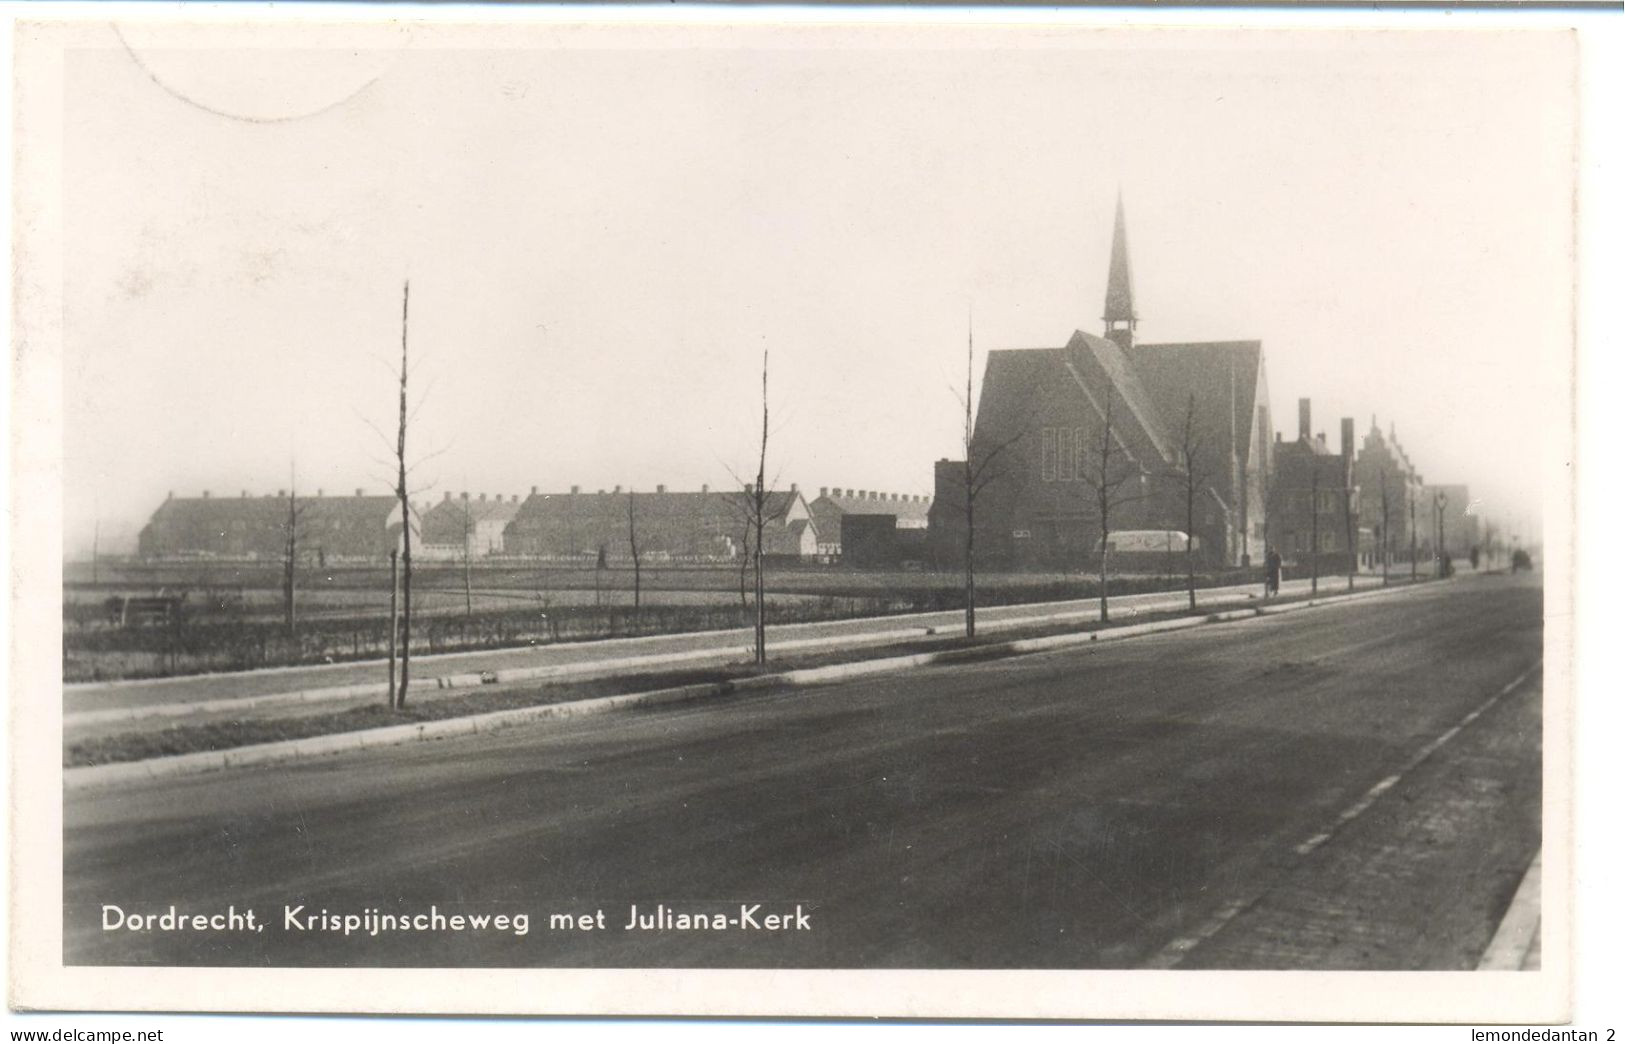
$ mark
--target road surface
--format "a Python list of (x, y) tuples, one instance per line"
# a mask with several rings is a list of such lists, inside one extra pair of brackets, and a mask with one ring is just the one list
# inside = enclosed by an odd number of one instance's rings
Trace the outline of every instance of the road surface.
[[(1396, 596), (1069, 651), (660, 709), (66, 796), (64, 956), (70, 964), (1110, 968), (1473, 969), (1540, 843), (1541, 588), (1529, 577), (1473, 577)], [(176, 905), (184, 915), (253, 910), (262, 930), (104, 931), (104, 906), (153, 915)], [(429, 930), (330, 931), (310, 919), (320, 913), (422, 917)], [(632, 905), (744, 923), (714, 929), (627, 929)], [(528, 917), (527, 931), (438, 929), (435, 915)]]

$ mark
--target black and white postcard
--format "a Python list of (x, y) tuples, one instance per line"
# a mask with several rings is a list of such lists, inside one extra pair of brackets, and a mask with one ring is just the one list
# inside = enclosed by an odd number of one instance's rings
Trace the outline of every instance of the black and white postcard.
[(12, 1004), (61, 1009), (1533, 1022), (1565, 1019), (1571, 980), (1572, 529), (1579, 50), (1559, 27), (1126, 26), (1082, 18), (577, 18), (483, 12), (466, 20), (160, 19), (18, 22), (12, 450)]

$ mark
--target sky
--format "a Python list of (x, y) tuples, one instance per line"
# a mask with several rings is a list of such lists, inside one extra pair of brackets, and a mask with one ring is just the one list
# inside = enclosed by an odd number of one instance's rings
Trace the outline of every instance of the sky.
[(933, 461), (959, 452), (966, 333), (985, 349), (1061, 346), (1075, 328), (1098, 334), (1116, 196), (1124, 197), (1142, 341), (1261, 339), (1277, 426), (1294, 425), (1301, 396), (1335, 444), (1338, 417), (1393, 426), (1428, 482), (1466, 482), (1490, 515), (1527, 519), (1537, 512), (1549, 439), (1563, 431), (1573, 337), (1574, 90), (1571, 40), (1558, 32), (1141, 31), (1030, 27), (435, 27), (240, 32), (138, 25), (95, 28), (64, 63), (62, 157), (64, 520), (67, 553), (125, 548), (166, 494), (263, 492), (389, 490), (403, 283), (410, 279), (414, 485), (424, 500), (445, 492), (721, 486), (753, 473), (765, 352), (772, 422), (768, 472), (782, 483), (930, 494)]

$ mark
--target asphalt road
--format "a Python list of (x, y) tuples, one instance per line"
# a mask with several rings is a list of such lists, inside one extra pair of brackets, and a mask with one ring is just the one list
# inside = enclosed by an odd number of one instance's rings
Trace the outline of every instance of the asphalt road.
[[(1531, 578), (1473, 577), (1396, 596), (1070, 651), (911, 673), (115, 789), (70, 793), (65, 801), (65, 957), (70, 964), (854, 967), (1473, 968), (1539, 845), (1541, 589)], [(528, 931), (386, 931), (376, 935), (287, 926), (284, 906), (341, 913), (529, 915)], [(263, 931), (103, 931), (104, 903), (132, 912), (254, 910)], [(631, 905), (721, 916), (746, 925), (698, 930), (625, 930)], [(602, 909), (605, 928), (550, 927), (551, 914), (595, 917)], [(790, 914), (789, 928), (767, 929), (769, 914)]]
[[(369, 683), (386, 686), (387, 666), (383, 660), (120, 682), (66, 685), (63, 706), (66, 713), (201, 702)], [(603, 662), (626, 657), (683, 656), (686, 667), (748, 659), (751, 634), (742, 629), (413, 656), (412, 677), (432, 689), (437, 676), (519, 668), (599, 665), (598, 675), (614, 669)], [(777, 626), (769, 629), (769, 650), (789, 651), (811, 642), (858, 644), (906, 631), (923, 636), (928, 628), (944, 631), (963, 628), (962, 610)], [(984, 624), (1048, 614), (1064, 614), (1073, 619), (1096, 619), (1098, 604), (1095, 598), (1047, 603), (982, 607), (977, 620)], [(1185, 591), (1123, 595), (1112, 599), (1113, 618), (1185, 606)], [(1260, 584), (1198, 590), (1198, 605), (1205, 607), (1235, 603), (1260, 593)], [(1284, 595), (1309, 593), (1309, 580), (1283, 582)], [(1330, 577), (1322, 584), (1321, 591), (1344, 591), (1345, 577)], [(1380, 584), (1380, 577), (1361, 575), (1360, 587)]]

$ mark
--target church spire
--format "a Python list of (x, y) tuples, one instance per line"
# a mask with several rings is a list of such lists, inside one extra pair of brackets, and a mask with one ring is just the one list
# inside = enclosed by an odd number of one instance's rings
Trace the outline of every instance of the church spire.
[(1117, 202), (1104, 311), (1105, 335), (1126, 350), (1132, 346), (1134, 332), (1138, 319), (1134, 306), (1131, 268), (1128, 253), (1125, 216), (1121, 192), (1119, 191)]

